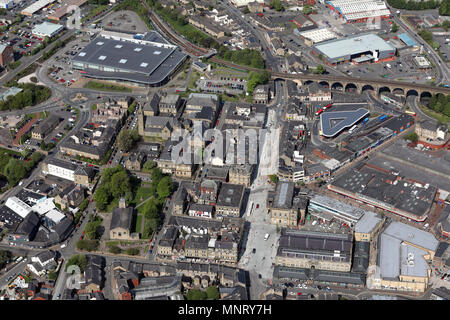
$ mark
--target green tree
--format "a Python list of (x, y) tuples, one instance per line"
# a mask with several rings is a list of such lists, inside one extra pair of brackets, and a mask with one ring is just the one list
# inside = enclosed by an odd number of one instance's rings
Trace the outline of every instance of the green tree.
[(207, 296), (206, 292), (202, 291), (198, 289), (192, 289), (188, 291), (186, 295), (187, 300), (204, 300), (208, 297)]
[(406, 136), (405, 135), (405, 139), (410, 141), (414, 143), (416, 143), (418, 140), (418, 134), (414, 132), (411, 133)]
[(209, 286), (206, 291), (207, 297), (208, 299), (219, 300), (220, 298), (220, 294), (218, 288), (214, 286)]
[(323, 65), (319, 64), (315, 70), (313, 70), (313, 73), (318, 74), (322, 74), (326, 71)]
[(269, 176), (269, 179), (272, 181), (270, 182), (277, 183), (279, 179), (277, 175), (275, 174), (273, 174)]
[(113, 254), (118, 254), (122, 253), (122, 249), (119, 247), (115, 245), (111, 246), (110, 245), (109, 252)]
[(127, 192), (131, 189), (130, 178), (126, 172), (125, 171), (121, 171), (116, 173), (112, 176), (111, 181), (110, 189), (113, 196), (117, 198), (120, 197), (125, 196)]
[(399, 30), (399, 26), (394, 22), (392, 24), (391, 32), (395, 33)]
[(127, 152), (131, 150), (135, 144), (139, 139), (139, 138), (138, 134), (136, 130), (122, 130), (118, 138), (118, 145), (120, 149), (124, 152)]
[(100, 237), (99, 228), (102, 222), (102, 219), (99, 217), (97, 217), (93, 219), (86, 225), (85, 232), (85, 237), (87, 240), (91, 240), (96, 239)]
[(303, 14), (307, 15), (311, 14), (312, 10), (310, 5), (304, 5), (302, 11)]
[(157, 188), (157, 192), (159, 197), (162, 198), (166, 198), (171, 194), (173, 187), (173, 183), (171, 177), (167, 176), (166, 176), (159, 181)]
[(134, 248), (130, 248), (126, 250), (126, 253), (129, 255), (134, 255), (132, 256), (138, 255), (140, 251), (138, 250), (140, 249)]
[(270, 73), (266, 71), (260, 72), (256, 72), (252, 71), (249, 75), (247, 83), (247, 88), (249, 95), (253, 94), (253, 92), (256, 86), (262, 84), (267, 84), (270, 79)]
[(159, 218), (160, 210), (156, 199), (153, 198), (149, 200), (144, 204), (144, 208), (142, 210), (144, 215), (146, 219), (154, 219)]
[(4, 267), (10, 260), (12, 256), (11, 252), (6, 250), (0, 250), (0, 269)]
[(57, 277), (57, 273), (53, 270), (52, 270), (48, 272), (47, 275), (48, 279), (54, 281), (55, 281)]
[(270, 2), (270, 6), (274, 8), (277, 11), (284, 11), (285, 9), (282, 4), (281, 0), (273, 0)]
[(99, 240), (79, 240), (77, 243), (77, 248), (78, 250), (87, 251), (89, 252), (97, 250), (99, 246)]
[(143, 166), (143, 171), (147, 172), (151, 172), (151, 171), (155, 166), (156, 168), (156, 164), (155, 161), (149, 159), (149, 160), (146, 161)]
[(107, 205), (109, 204), (110, 198), (110, 193), (107, 187), (105, 186), (101, 186), (95, 191), (94, 198), (96, 204), (96, 208), (101, 211), (105, 210)]
[(22, 161), (16, 159), (10, 158), (9, 162), (8, 163), (5, 167), (3, 172), (5, 176), (8, 180), (9, 184), (14, 186), (15, 185), (26, 175), (26, 170), (24, 166)]
[(69, 266), (74, 265), (78, 266), (79, 267), (81, 272), (84, 272), (84, 270), (87, 264), (86, 257), (86, 256), (82, 254), (78, 254), (70, 257), (66, 264), (66, 266), (65, 271), (67, 272)]

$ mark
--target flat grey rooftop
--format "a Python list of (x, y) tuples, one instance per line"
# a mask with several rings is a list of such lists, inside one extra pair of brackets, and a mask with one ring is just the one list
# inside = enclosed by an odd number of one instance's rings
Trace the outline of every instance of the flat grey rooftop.
[(382, 219), (382, 217), (378, 214), (371, 211), (365, 211), (365, 212), (362, 218), (356, 223), (355, 228), (355, 232), (364, 233), (370, 233), (377, 225)]
[(379, 265), (382, 278), (397, 279), (399, 275), (416, 276), (425, 277), (427, 274), (428, 266), (423, 257), (427, 252), (415, 246), (423, 247), (434, 252), (439, 244), (432, 234), (399, 222), (392, 222), (380, 236), (379, 255)]
[(173, 48), (161, 48), (151, 45), (147, 45), (137, 44), (130, 41), (122, 41), (109, 39), (99, 36), (92, 41), (72, 59), (73, 61), (86, 63), (113, 67), (133, 72), (141, 73), (149, 75), (176, 49)]
[(423, 230), (413, 227), (403, 223), (397, 222), (393, 222), (384, 230), (383, 234), (389, 235), (400, 240), (409, 242), (417, 246), (419, 246), (429, 250), (434, 251), (437, 249), (439, 242), (432, 234)]
[(312, 198), (309, 203), (319, 205), (344, 214), (349, 215), (356, 219), (360, 219), (364, 214), (364, 210), (347, 204), (330, 197), (325, 196), (317, 194)]
[(390, 146), (383, 150), (383, 153), (408, 162), (443, 173), (450, 176), (450, 152), (446, 150), (442, 150), (432, 153), (438, 156), (433, 156), (422, 151), (416, 150), (407, 146), (407, 141), (400, 139)]
[[(422, 181), (438, 187), (439, 188), (450, 192), (450, 179), (445, 179), (441, 176), (436, 174), (431, 173), (419, 168), (410, 166), (406, 164), (383, 157), (383, 153), (380, 153), (379, 155), (372, 158), (366, 163), (373, 165), (382, 169), (390, 171), (395, 170), (399, 171), (400, 175), (419, 181)], [(395, 156), (395, 154), (389, 154), (389, 156)], [(401, 161), (401, 159), (398, 160)]]
[(390, 50), (395, 51), (395, 48), (391, 45), (378, 36), (374, 34), (369, 33), (369, 34), (351, 36), (341, 39), (333, 40), (318, 44), (313, 46), (318, 50), (327, 56), (332, 59), (364, 52), (377, 50), (384, 51), (388, 51)]
[[(163, 81), (179, 64), (186, 56), (185, 54), (175, 47), (160, 47), (155, 44), (139, 44), (126, 40), (121, 40), (107, 39), (99, 35), (92, 41), (72, 59), (73, 63), (78, 63), (87, 64), (86, 72), (86, 76), (108, 79), (117, 79), (151, 84)], [(100, 70), (93, 66), (101, 66), (108, 70)], [(159, 37), (152, 33), (152, 37)]]

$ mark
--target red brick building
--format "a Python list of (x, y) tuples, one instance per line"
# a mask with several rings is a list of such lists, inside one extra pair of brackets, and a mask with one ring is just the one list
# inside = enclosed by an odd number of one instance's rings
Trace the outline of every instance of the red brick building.
[(0, 42), (0, 64), (3, 68), (4, 67), (15, 60), (14, 59), (13, 48), (10, 46), (5, 44), (1, 44)]

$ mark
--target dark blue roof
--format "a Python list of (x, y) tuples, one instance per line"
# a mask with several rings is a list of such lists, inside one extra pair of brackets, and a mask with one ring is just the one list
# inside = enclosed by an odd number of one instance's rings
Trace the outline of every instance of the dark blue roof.
[(322, 135), (326, 137), (333, 137), (345, 129), (352, 126), (363, 118), (369, 114), (369, 111), (363, 108), (358, 108), (360, 109), (349, 111), (343, 111), (325, 112), (320, 115), (320, 118), (322, 130)]

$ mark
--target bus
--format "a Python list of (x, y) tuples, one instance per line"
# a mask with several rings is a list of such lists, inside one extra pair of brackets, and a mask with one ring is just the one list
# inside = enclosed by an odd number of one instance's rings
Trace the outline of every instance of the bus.
[(405, 111), (406, 114), (410, 114), (414, 116), (415, 118), (416, 114), (416, 113), (412, 111), (408, 110)]
[(351, 134), (351, 132), (352, 134), (355, 129), (356, 129), (357, 125), (354, 125), (354, 126), (350, 128), (348, 132)]
[(254, 204), (254, 203), (252, 200), (249, 204), (247, 214), (247, 216), (250, 216), (253, 210)]

